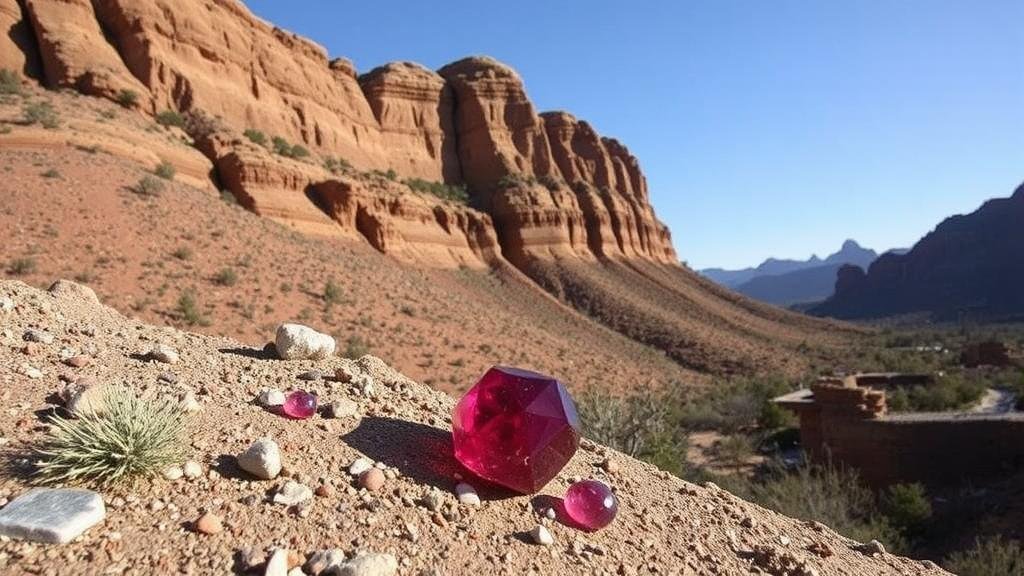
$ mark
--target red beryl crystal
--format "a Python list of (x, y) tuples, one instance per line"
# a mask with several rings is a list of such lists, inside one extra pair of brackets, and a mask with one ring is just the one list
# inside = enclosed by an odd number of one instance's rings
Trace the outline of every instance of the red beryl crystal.
[(282, 408), (285, 415), (297, 419), (305, 419), (310, 417), (316, 412), (317, 404), (317, 399), (315, 395), (304, 391), (299, 390), (291, 393), (287, 396)]
[(520, 369), (505, 367), (492, 367), (462, 398), (455, 407), (453, 417), (453, 439), (456, 458), (467, 468), (482, 478), (522, 493), (535, 493), (548, 483), (569, 461), (578, 447), (580, 425), (574, 404), (564, 385), (552, 377)]
[(592, 479), (573, 483), (568, 489), (564, 501), (565, 510), (571, 518), (586, 530), (595, 531), (608, 525), (616, 516), (618, 509), (618, 502), (616, 497), (608, 486)]

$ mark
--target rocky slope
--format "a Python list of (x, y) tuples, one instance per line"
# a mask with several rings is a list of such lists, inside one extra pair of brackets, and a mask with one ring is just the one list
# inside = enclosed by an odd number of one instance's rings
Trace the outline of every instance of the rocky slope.
[[(45, 432), (45, 418), (59, 408), (52, 403), (63, 381), (123, 383), (138, 392), (188, 398), (192, 404), (186, 474), (105, 491), (106, 519), (72, 542), (58, 547), (0, 539), (0, 569), (6, 573), (143, 574), (158, 572), (219, 573), (261, 571), (274, 549), (287, 549), (288, 566), (303, 565), (318, 550), (337, 548), (346, 558), (362, 552), (393, 555), (399, 574), (449, 574), (499, 570), (519, 574), (751, 574), (840, 576), (946, 574), (932, 564), (888, 555), (876, 545), (860, 546), (822, 525), (790, 519), (745, 502), (710, 484), (697, 487), (587, 440), (565, 469), (535, 496), (515, 496), (484, 486), (456, 465), (450, 445), (451, 398), (407, 379), (376, 358), (281, 361), (234, 341), (151, 327), (128, 319), (99, 303), (90, 289), (64, 281), (45, 293), (15, 281), (0, 281), (0, 380), (7, 415), (0, 423), (0, 435), (11, 463), (0, 474), (0, 497), (5, 504), (28, 488), (30, 461), (21, 457)], [(621, 504), (617, 520), (600, 532), (586, 533), (566, 525), (558, 501), (574, 477), (597, 478), (613, 486)], [(252, 401), (265, 387), (311, 389), (324, 401), (349, 401), (355, 410), (338, 418), (284, 419)], [(274, 480), (259, 480), (240, 469), (236, 457), (259, 437), (272, 437), (281, 447), (285, 474)], [(287, 480), (315, 489), (317, 495), (294, 505), (275, 503), (273, 496)], [(309, 381), (297, 377), (314, 369), (331, 376), (339, 369), (373, 383), (374, 393), (331, 377)], [(382, 485), (356, 480), (348, 471), (359, 457), (378, 463)], [(452, 492), (460, 478), (477, 484), (482, 504), (460, 503)], [(539, 523), (547, 526), (554, 539), (548, 546), (536, 545), (527, 533)], [(157, 344), (171, 348), (178, 360), (168, 364), (144, 355)], [(26, 346), (26, 332), (38, 341)], [(544, 513), (554, 506), (554, 521)]]
[[(364, 243), (406, 264), (443, 269), (509, 270), (513, 266), (558, 298), (641, 343), (662, 349), (684, 367), (719, 372), (763, 370), (799, 373), (809, 364), (796, 348), (809, 339), (831, 347), (853, 334), (848, 328), (783, 314), (712, 289), (677, 262), (669, 231), (655, 215), (638, 161), (618, 141), (600, 136), (586, 123), (566, 113), (536, 113), (519, 75), (501, 63), (482, 57), (466, 58), (433, 72), (411, 63), (391, 63), (359, 76), (349, 61), (329, 58), (321, 47), (257, 19), (236, 0), (72, 0), (2, 0), (9, 33), (4, 38), (8, 66), (50, 88), (67, 88), (118, 103), (145, 118), (176, 111), (185, 115), (184, 134), (170, 128), (178, 142), (194, 146), (194, 150), (147, 150), (137, 139), (151, 136), (130, 129), (131, 136), (101, 148), (150, 165), (164, 159), (195, 180), (196, 187), (228, 189), (246, 209), (308, 234)], [(53, 133), (26, 126), (20, 117), (22, 102), (9, 100), (2, 143), (33, 147)], [(30, 92), (30, 98), (59, 102), (66, 94)], [(68, 127), (81, 141), (91, 121)]]
[(810, 311), (814, 314), (844, 318), (872, 318), (907, 314), (924, 313), (937, 320), (955, 321), (959, 318), (996, 320), (1022, 317), (1024, 313), (1024, 293), (1019, 289), (1024, 282), (1024, 225), (1024, 184), (1008, 198), (990, 200), (973, 213), (948, 218), (922, 239), (907, 254), (884, 254), (866, 270), (851, 265), (840, 269), (833, 297)]

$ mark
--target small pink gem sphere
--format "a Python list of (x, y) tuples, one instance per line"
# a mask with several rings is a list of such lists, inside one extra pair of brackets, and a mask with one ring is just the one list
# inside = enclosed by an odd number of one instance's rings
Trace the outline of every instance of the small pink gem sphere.
[(587, 530), (596, 531), (610, 524), (614, 519), (618, 510), (618, 502), (616, 496), (607, 485), (595, 480), (584, 480), (573, 484), (569, 487), (564, 500), (564, 505), (567, 513), (573, 520)]
[(293, 392), (288, 395), (283, 405), (283, 411), (287, 416), (297, 419), (305, 419), (310, 417), (316, 412), (317, 406), (317, 400), (316, 396), (308, 392), (299, 390)]

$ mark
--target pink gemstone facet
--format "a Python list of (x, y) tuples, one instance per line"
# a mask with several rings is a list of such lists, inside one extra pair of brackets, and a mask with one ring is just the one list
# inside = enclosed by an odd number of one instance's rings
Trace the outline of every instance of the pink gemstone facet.
[(310, 417), (316, 412), (317, 406), (317, 399), (315, 395), (300, 390), (292, 392), (287, 396), (283, 406), (283, 411), (288, 417), (299, 419), (305, 419)]
[(551, 480), (573, 456), (579, 444), (579, 421), (574, 404), (564, 385), (556, 379), (529, 371), (506, 367), (492, 367), (459, 401), (453, 412), (453, 440), (456, 458), (467, 468), (482, 478), (521, 493), (535, 493)]
[(585, 480), (572, 484), (568, 489), (564, 501), (565, 510), (570, 517), (584, 529), (592, 531), (603, 528), (612, 522), (618, 512), (618, 502), (616, 497), (609, 487), (599, 481), (591, 480)]

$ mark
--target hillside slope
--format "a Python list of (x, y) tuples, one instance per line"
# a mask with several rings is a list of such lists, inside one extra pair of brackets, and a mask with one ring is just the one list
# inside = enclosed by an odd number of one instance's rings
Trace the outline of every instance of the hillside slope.
[[(22, 454), (46, 431), (41, 421), (56, 408), (49, 400), (58, 388), (58, 375), (66, 380), (88, 377), (123, 383), (139, 391), (177, 396), (193, 393), (200, 407), (189, 423), (188, 457), (200, 465), (202, 474), (192, 479), (144, 481), (131, 489), (106, 490), (107, 518), (71, 543), (42, 550), (37, 544), (0, 539), (0, 571), (15, 573), (198, 573), (241, 573), (260, 566), (273, 548), (290, 548), (294, 564), (302, 564), (315, 551), (336, 547), (348, 557), (361, 552), (392, 554), (397, 561), (399, 574), (502, 572), (517, 574), (747, 574), (843, 576), (926, 576), (947, 574), (932, 564), (871, 551), (819, 524), (794, 520), (746, 502), (711, 484), (697, 487), (588, 440), (555, 479), (534, 496), (516, 496), (484, 486), (462, 471), (451, 455), (450, 418), (453, 399), (407, 379), (376, 358), (280, 361), (233, 340), (195, 335), (130, 321), (97, 302), (89, 289), (66, 282), (48, 294), (17, 282), (1, 281), (0, 298), (9, 298), (14, 308), (0, 311), (4, 322), (0, 337), (0, 377), (9, 409), (0, 426), (7, 456)], [(616, 521), (597, 533), (582, 532), (544, 516), (576, 476), (600, 479), (614, 488), (621, 506)], [(268, 496), (285, 480), (257, 481), (239, 469), (234, 456), (262, 435), (279, 443), (289, 479), (317, 488), (318, 495), (297, 508), (276, 504)], [(261, 408), (251, 400), (266, 386), (311, 388), (325, 401), (347, 398), (357, 405), (356, 415), (335, 419), (289, 420)], [(371, 378), (377, 391), (369, 397), (334, 379), (299, 381), (297, 375), (314, 368), (330, 374), (343, 367)], [(360, 489), (346, 469), (359, 457), (370, 458), (386, 471), (382, 490)], [(27, 490), (26, 460), (0, 471), (0, 495), (14, 497)], [(458, 504), (452, 492), (460, 477), (476, 484), (483, 502), (479, 507)], [(155, 342), (175, 348), (181, 360), (169, 365), (140, 358)], [(55, 339), (23, 355), (22, 333), (31, 328), (48, 332)], [(195, 520), (207, 512), (223, 518), (223, 532), (199, 534)], [(547, 524), (555, 542), (545, 547), (532, 544), (527, 532), (539, 523)], [(63, 365), (60, 358), (68, 350), (88, 354), (93, 362), (79, 369)], [(432, 492), (438, 503), (430, 510), (423, 499)], [(26, 366), (42, 372), (40, 378), (28, 378)]]
[(871, 318), (924, 312), (936, 320), (955, 320), (961, 317), (995, 320), (1022, 317), (1024, 311), (1024, 236), (1024, 184), (1009, 198), (989, 200), (973, 213), (949, 217), (922, 239), (907, 254), (884, 254), (865, 271), (857, 266), (840, 269), (834, 297), (811, 310), (812, 314), (852, 319)]
[[(485, 275), (516, 278), (508, 283), (531, 299), (501, 301), (507, 310), (528, 308), (537, 293), (528, 278), (609, 328), (666, 353), (684, 367), (717, 373), (763, 371), (800, 374), (810, 363), (799, 344), (814, 341), (824, 349), (841, 345), (856, 332), (848, 327), (784, 314), (711, 290), (677, 262), (668, 229), (656, 218), (638, 161), (620, 142), (598, 135), (587, 123), (563, 112), (537, 114), (520, 78), (511, 68), (484, 56), (463, 59), (434, 72), (412, 63), (393, 63), (359, 76), (349, 61), (328, 59), (322, 47), (254, 18), (242, 4), (233, 0), (57, 2), (1, 0), (29, 40), (2, 46), (23, 53), (9, 65), (52, 88), (65, 88), (118, 103), (143, 123), (111, 121), (92, 99), (29, 89), (27, 98), (4, 100), (5, 133), (0, 135), (5, 150), (49, 147), (61, 155), (59, 134), (72, 133), (63, 143), (100, 149), (151, 166), (162, 159), (178, 167), (179, 179), (199, 188), (227, 189), (245, 209), (309, 235), (366, 245), (418, 270), (479, 270)], [(22, 110), (35, 101), (49, 101), (76, 120), (53, 132), (25, 125)], [(145, 119), (181, 113), (185, 134), (145, 123)], [(81, 248), (74, 245), (54, 258), (81, 262)], [(259, 312), (242, 302), (234, 313), (254, 318)], [(101, 116), (84, 118), (73, 110), (80, 105)], [(198, 213), (174, 213), (166, 217), (184, 222)], [(160, 149), (146, 150), (145, 138), (161, 140)], [(122, 138), (116, 133), (125, 125), (133, 125)], [(135, 206), (133, 217), (144, 216), (145, 210)], [(119, 290), (132, 284), (121, 277)]]

